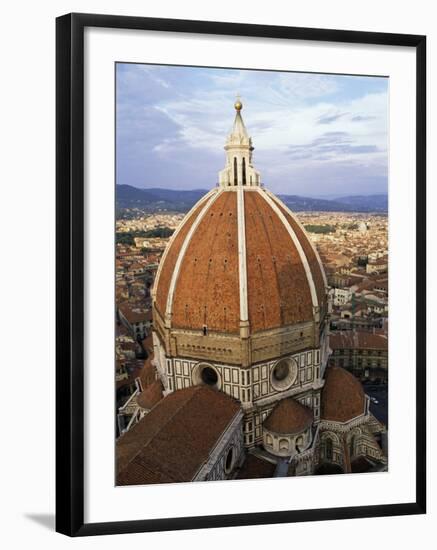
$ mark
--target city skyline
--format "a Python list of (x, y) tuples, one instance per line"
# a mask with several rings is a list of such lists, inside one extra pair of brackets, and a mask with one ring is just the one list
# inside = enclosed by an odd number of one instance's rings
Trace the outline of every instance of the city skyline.
[(118, 63), (116, 80), (117, 164), (116, 182), (141, 188), (206, 189), (214, 187), (224, 159), (223, 140), (229, 133), (233, 118), (232, 106), (238, 92), (243, 100), (245, 118), (249, 133), (256, 136), (254, 162), (263, 175), (263, 183), (274, 192), (319, 197), (387, 193), (387, 118), (388, 80), (380, 77), (370, 77), (225, 69), (198, 68)]

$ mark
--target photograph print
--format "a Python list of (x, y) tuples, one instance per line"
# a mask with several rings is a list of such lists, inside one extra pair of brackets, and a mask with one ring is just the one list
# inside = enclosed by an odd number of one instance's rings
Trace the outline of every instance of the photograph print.
[(120, 62), (115, 64), (116, 192), (115, 249), (115, 482), (117, 486), (340, 474), (359, 474), (388, 471), (388, 107), (389, 79), (382, 77), (142, 64)]

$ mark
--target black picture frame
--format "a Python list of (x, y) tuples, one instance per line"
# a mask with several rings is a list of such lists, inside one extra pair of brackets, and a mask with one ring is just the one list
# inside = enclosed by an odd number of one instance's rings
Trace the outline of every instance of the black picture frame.
[[(56, 305), (57, 376), (56, 385), (56, 531), (71, 536), (79, 536), (250, 525), (418, 514), (426, 512), (426, 382), (426, 206), (426, 36), (275, 26), (73, 13), (56, 19), (56, 129), (57, 137), (56, 156), (57, 206), (56, 268), (57, 272)], [(84, 238), (84, 31), (85, 27), (97, 27), (238, 36), (397, 46), (414, 48), (416, 52), (416, 220), (416, 324), (417, 328), (416, 367), (416, 501), (397, 504), (237, 514), (98, 523), (84, 523)]]

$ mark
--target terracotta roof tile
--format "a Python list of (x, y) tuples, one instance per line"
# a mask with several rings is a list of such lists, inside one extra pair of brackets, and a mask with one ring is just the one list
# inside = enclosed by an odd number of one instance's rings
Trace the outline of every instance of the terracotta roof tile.
[(156, 379), (156, 372), (155, 368), (152, 363), (150, 357), (144, 361), (143, 369), (142, 367), (139, 375), (141, 382), (143, 388), (153, 383)]
[(156, 305), (163, 318), (165, 314), (168, 291), (170, 286), (171, 279), (178, 256), (186, 236), (203, 207), (204, 203), (200, 202), (194, 209), (190, 215), (186, 217), (176, 235), (176, 232), (168, 247), (165, 258), (165, 268), (160, 271), (159, 279), (154, 282), (157, 286)]
[(365, 395), (361, 383), (350, 373), (344, 369), (339, 367), (330, 366), (326, 369), (325, 378), (325, 384), (322, 391), (321, 408), (321, 415), (322, 419), (340, 422), (346, 422), (358, 416), (362, 415), (365, 411)]
[(147, 311), (144, 309), (133, 309), (129, 303), (125, 302), (119, 305), (119, 310), (129, 323), (133, 324), (136, 323), (145, 322), (147, 314)]
[[(244, 205), (249, 325), (252, 333), (308, 321), (314, 318), (310, 286), (302, 260), (288, 229), (292, 230), (298, 238), (309, 265), (321, 309), (327, 304), (322, 270), (306, 233), (280, 202), (276, 203), (286, 220), (265, 199), (266, 191), (246, 189), (244, 193)], [(238, 220), (237, 191), (217, 191), (218, 195), (213, 203), (208, 207), (189, 241), (177, 275), (172, 307), (172, 327), (184, 329), (201, 330), (205, 324), (211, 332), (239, 333), (240, 307), (240, 293), (238, 247)], [(156, 305), (160, 315), (164, 313), (171, 279), (179, 255), (190, 228), (199, 210), (185, 221), (177, 236), (172, 242), (164, 259), (156, 288), (157, 294)], [(201, 202), (198, 208), (202, 209), (205, 203)]]
[(151, 333), (142, 340), (142, 345), (144, 349), (148, 351), (153, 353), (153, 338)]
[(237, 194), (233, 192), (223, 192), (209, 208), (191, 239), (182, 263), (176, 285), (173, 306), (173, 326), (178, 328), (201, 329), (203, 325), (207, 325), (209, 330), (229, 332), (235, 333), (239, 331), (239, 294), (237, 216)]
[(149, 410), (153, 408), (163, 397), (162, 393), (163, 389), (162, 384), (160, 380), (156, 380), (149, 385), (138, 395), (137, 400), (138, 405), (142, 408)]
[(312, 410), (291, 398), (285, 398), (278, 403), (265, 421), (263, 425), (267, 430), (280, 434), (293, 434), (301, 432), (306, 429), (312, 424), (314, 416)]
[(303, 265), (297, 250), (286, 228), (277, 215), (260, 193), (247, 192), (245, 196), (245, 209), (249, 319), (251, 331), (255, 332), (288, 325), (313, 319), (312, 301), (309, 286)]
[(292, 216), (287, 208), (276, 198), (278, 205), (295, 232), (308, 260), (316, 289), (318, 298), (319, 304), (326, 305), (326, 292), (323, 275), (316, 255), (310, 242), (309, 238), (296, 219)]
[(117, 485), (125, 485), (191, 481), (206, 460), (222, 434), (241, 408), (238, 402), (221, 392), (206, 386), (195, 386), (174, 392), (163, 399), (137, 424), (118, 439), (116, 448), (117, 454)]
[(271, 463), (261, 459), (251, 454), (247, 454), (245, 460), (236, 477), (238, 479), (246, 479), (269, 478), (273, 477), (275, 470), (275, 465)]
[(388, 339), (385, 335), (379, 334), (373, 334), (372, 332), (360, 331), (343, 331), (329, 335), (329, 345), (332, 350), (341, 349), (370, 349), (383, 351), (388, 349)]

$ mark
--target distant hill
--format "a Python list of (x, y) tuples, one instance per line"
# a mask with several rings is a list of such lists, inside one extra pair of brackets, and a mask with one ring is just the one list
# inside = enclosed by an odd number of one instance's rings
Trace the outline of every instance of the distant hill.
[(165, 210), (166, 211), (187, 212), (208, 190), (173, 190), (157, 188), (143, 189), (138, 188), (128, 185), (116, 185), (116, 203), (118, 208), (140, 208), (149, 211)]
[[(173, 190), (158, 188), (142, 189), (127, 185), (116, 185), (116, 203), (117, 209), (136, 208), (150, 212), (162, 211), (187, 212), (208, 190)], [(286, 195), (280, 194), (280, 198), (292, 211), (363, 212), (374, 212), (387, 213), (388, 195), (349, 196), (338, 198), (334, 200), (312, 198), (293, 195)]]
[(289, 195), (278, 195), (281, 199), (291, 210), (298, 211), (326, 211), (330, 212), (334, 211), (345, 212), (360, 212), (387, 213), (388, 209), (388, 196), (383, 194), (376, 194), (374, 195), (361, 195), (341, 197), (334, 199), (323, 199)]
[(335, 200), (313, 198), (291, 195), (285, 195), (279, 194), (278, 197), (293, 211), (342, 211), (349, 210), (345, 205)]
[(388, 194), (374, 194), (372, 195), (357, 195), (341, 197), (336, 199), (336, 201), (349, 206), (354, 207), (360, 207), (364, 204), (369, 208), (370, 208), (374, 211), (379, 211), (388, 212)]

